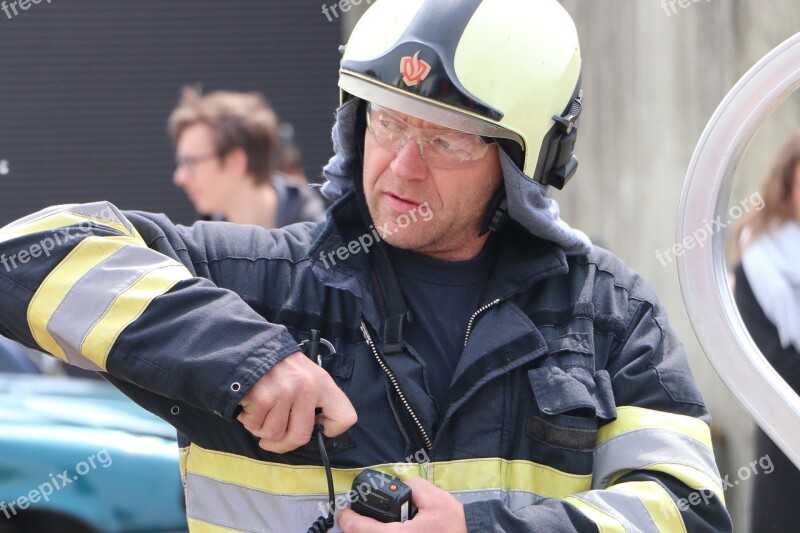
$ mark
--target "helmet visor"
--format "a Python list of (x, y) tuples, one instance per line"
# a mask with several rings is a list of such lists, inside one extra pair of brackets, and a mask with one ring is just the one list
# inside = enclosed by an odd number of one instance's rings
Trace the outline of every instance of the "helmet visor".
[(365, 79), (358, 74), (342, 70), (340, 72), (339, 86), (343, 91), (369, 102), (373, 102), (381, 106), (451, 129), (483, 137), (511, 139), (516, 142), (524, 149), (525, 145), (521, 136), (507, 129), (479, 118), (467, 115), (463, 112), (446, 107), (442, 104), (432, 103), (422, 98), (372, 80)]

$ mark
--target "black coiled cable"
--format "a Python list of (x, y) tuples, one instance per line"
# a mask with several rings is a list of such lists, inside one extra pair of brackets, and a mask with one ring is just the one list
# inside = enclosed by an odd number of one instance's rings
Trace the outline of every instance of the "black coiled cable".
[(335, 496), (332, 471), (326, 449), (325, 448), (323, 438), (323, 426), (320, 424), (315, 424), (314, 431), (317, 436), (319, 445), (320, 453), (322, 458), (326, 473), (329, 497), (329, 513), (327, 517), (321, 516), (312, 524), (307, 533), (325, 533), (334, 527)]

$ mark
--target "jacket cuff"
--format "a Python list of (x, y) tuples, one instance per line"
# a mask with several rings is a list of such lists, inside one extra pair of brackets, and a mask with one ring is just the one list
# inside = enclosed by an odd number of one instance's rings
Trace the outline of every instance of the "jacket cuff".
[(239, 413), (239, 405), (242, 399), (258, 380), (276, 365), (293, 353), (301, 351), (299, 346), (295, 340), (283, 327), (284, 330), (275, 340), (271, 341), (263, 348), (252, 354), (245, 355), (243, 359), (236, 365), (234, 369), (219, 385), (211, 403), (214, 413), (221, 417), (231, 421), (235, 420)]

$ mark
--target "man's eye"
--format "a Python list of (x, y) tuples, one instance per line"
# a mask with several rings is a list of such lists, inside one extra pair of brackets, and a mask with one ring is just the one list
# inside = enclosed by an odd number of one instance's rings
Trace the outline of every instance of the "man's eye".
[(448, 150), (451, 148), (451, 144), (445, 139), (441, 137), (436, 137), (431, 140), (431, 145), (444, 150)]
[(468, 143), (462, 139), (447, 137), (449, 136), (438, 136), (431, 139), (430, 144), (434, 147), (445, 152), (460, 153), (468, 151)]
[(384, 130), (391, 133), (398, 133), (403, 131), (402, 125), (397, 122), (390, 119), (380, 119), (379, 123)]

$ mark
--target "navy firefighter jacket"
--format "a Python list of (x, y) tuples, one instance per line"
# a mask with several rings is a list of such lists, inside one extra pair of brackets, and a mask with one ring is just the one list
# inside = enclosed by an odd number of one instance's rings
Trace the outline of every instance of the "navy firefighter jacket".
[(337, 262), (320, 260), (365, 234), (351, 190), (332, 207), (324, 224), (301, 223), (277, 230), (210, 222), (178, 227), (161, 215), (120, 211), (108, 203), (54, 207), (0, 229), (0, 253), (15, 260), (16, 268), (0, 268), (0, 333), (82, 367), (98, 370), (132, 399), (178, 428), (189, 524), (192, 531), (303, 531), (319, 516), (326, 500), (326, 483), (319, 452), (312, 443), (281, 456), (264, 451), (235, 418), (237, 406), (250, 387), (316, 329), (336, 348), (322, 363), (353, 404), (360, 421), (343, 435), (327, 441), (337, 493), (344, 496), (363, 467), (373, 467), (406, 479), (420, 475), (464, 502), (469, 531), (730, 531), (730, 523), (711, 447), (708, 413), (691, 376), (682, 347), (649, 286), (611, 254), (597, 247), (587, 254), (567, 255), (554, 243), (535, 237), (513, 220), (498, 234), (498, 258), (482, 306), (476, 311), (449, 389), (449, 401), (434, 434), (435, 405), (424, 387), (425, 361), (407, 345), (401, 354), (384, 355), (381, 307), (367, 249)]
[(321, 363), (356, 408), (359, 422), (341, 436), (327, 440), (337, 495), (335, 512), (346, 505), (353, 480), (367, 466), (405, 479), (422, 476), (463, 502), (469, 532), (631, 532), (732, 531), (711, 446), (708, 412), (692, 378), (683, 349), (650, 287), (616, 258), (558, 219), (558, 209), (543, 187), (527, 178), (501, 149), (500, 153), (510, 221), (495, 236), (498, 254), (481, 304), (472, 314), (445, 403), (439, 410), (426, 387), (427, 361), (410, 346), (395, 354), (384, 346), (384, 309), (368, 242), (382, 237), (376, 228), (365, 228), (356, 205), (352, 180), (360, 173), (356, 129), (357, 98), (339, 108), (333, 134), (335, 155), (326, 168), (324, 194), (337, 200), (324, 223), (302, 223), (275, 230), (203, 221), (189, 227), (175, 226), (163, 215), (121, 211), (109, 203), (56, 206), (0, 228), (0, 333), (75, 365), (100, 371), (125, 394), (178, 429), (189, 528), (195, 533), (214, 531), (303, 532), (327, 510), (327, 478), (314, 442), (283, 455), (266, 452), (235, 418), (239, 403), (255, 382), (318, 330), (333, 347)]

